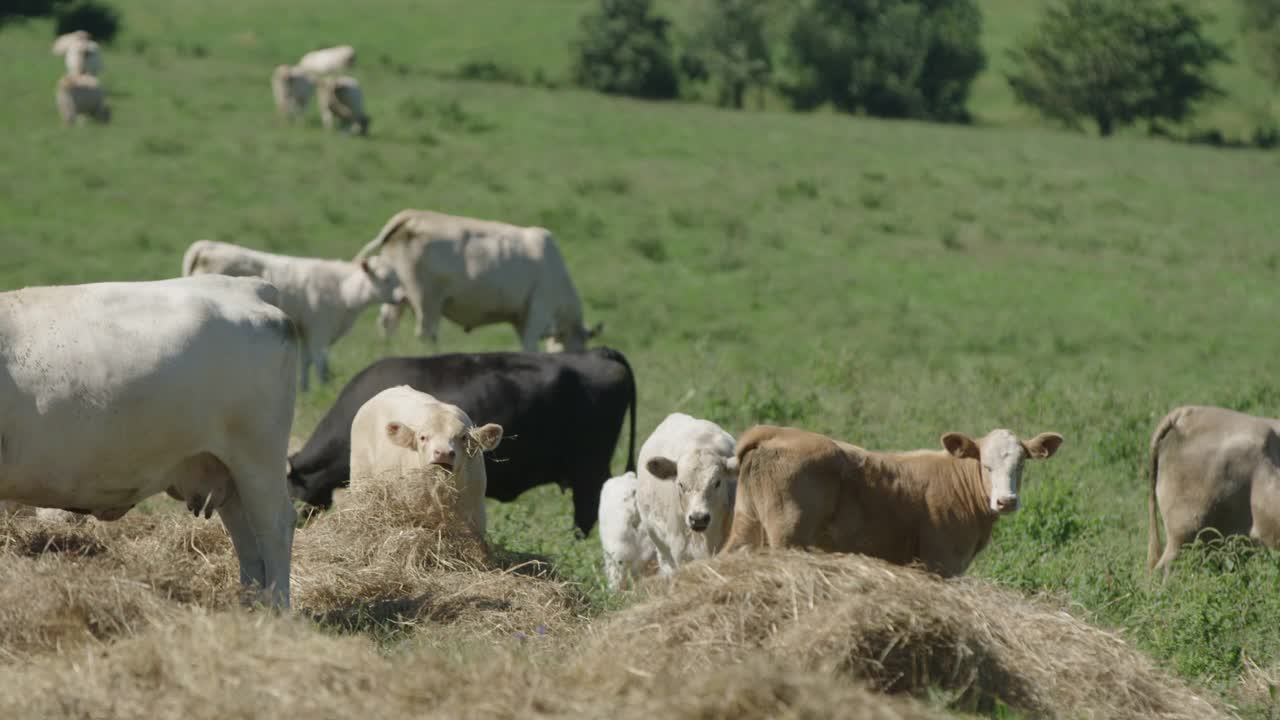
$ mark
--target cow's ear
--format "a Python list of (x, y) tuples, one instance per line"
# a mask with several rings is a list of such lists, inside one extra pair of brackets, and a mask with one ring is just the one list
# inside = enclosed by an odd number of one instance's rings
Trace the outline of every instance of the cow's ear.
[(1050, 432), (1042, 433), (1031, 439), (1023, 443), (1024, 447), (1027, 451), (1029, 456), (1034, 459), (1045, 459), (1051, 457), (1057, 450), (1062, 443), (1064, 439), (1062, 435)]
[(586, 330), (586, 335), (587, 339), (592, 339), (602, 334), (604, 327), (603, 321), (596, 323), (594, 326)]
[(965, 433), (957, 432), (948, 432), (942, 436), (941, 441), (944, 449), (956, 458), (966, 458), (979, 459), (980, 455), (979, 449), (975, 441)]
[(373, 272), (370, 266), (368, 258), (360, 260), (360, 266), (363, 272), (367, 274), (372, 276)]
[(490, 451), (498, 447), (503, 435), (503, 428), (499, 425), (494, 423), (490, 423), (483, 426), (470, 429), (470, 435), (482, 451)]
[(385, 429), (389, 440), (394, 444), (410, 450), (417, 450), (417, 444), (415, 434), (411, 429), (399, 422), (391, 422), (387, 424)]
[(657, 479), (666, 480), (673, 480), (677, 475), (677, 466), (675, 462), (665, 457), (655, 457), (648, 460), (646, 464), (646, 468), (649, 473)]

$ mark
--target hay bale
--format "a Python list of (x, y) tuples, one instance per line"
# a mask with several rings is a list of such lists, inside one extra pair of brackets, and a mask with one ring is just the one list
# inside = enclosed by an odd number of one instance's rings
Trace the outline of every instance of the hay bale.
[(642, 587), (648, 598), (590, 629), (594, 639), (587, 655), (621, 654), (642, 671), (676, 662), (692, 669), (730, 662), (758, 650), (808, 669), (860, 678), (887, 692), (923, 693), (937, 687), (950, 692), (961, 708), (985, 710), (999, 702), (1038, 716), (1070, 717), (1205, 718), (1222, 716), (1221, 711), (1180, 682), (1155, 669), (1150, 660), (1113, 634), (1094, 628), (1063, 611), (973, 579), (944, 581), (920, 572), (860, 556), (792, 551), (730, 555), (686, 566), (668, 583), (652, 579)]
[(349, 717), (353, 715), (391, 719), (425, 717), (606, 717), (629, 720), (735, 717), (745, 720), (782, 717), (823, 719), (839, 715), (894, 720), (941, 717), (916, 703), (880, 696), (834, 676), (777, 666), (763, 657), (736, 667), (718, 667), (693, 680), (668, 671), (646, 676), (629, 673), (614, 662), (611, 683), (585, 683), (559, 653), (519, 652), (496, 648), (469, 662), (452, 661), (429, 647), (414, 647), (387, 658), (365, 638), (323, 635), (296, 619), (235, 611), (213, 614), (188, 609), (171, 621), (99, 651), (44, 658), (9, 671), (0, 687), (0, 704), (16, 717), (81, 718), (223, 719), (230, 717)]

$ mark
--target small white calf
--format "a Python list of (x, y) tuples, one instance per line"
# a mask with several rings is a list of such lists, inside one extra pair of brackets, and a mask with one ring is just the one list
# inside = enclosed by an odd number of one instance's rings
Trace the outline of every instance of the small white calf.
[(458, 514), (473, 531), (482, 536), (486, 529), (484, 502), (487, 479), (482, 453), (496, 448), (502, 439), (502, 426), (492, 423), (477, 428), (468, 415), (457, 406), (441, 402), (429, 394), (401, 385), (382, 391), (361, 406), (353, 419), (351, 430), (350, 481), (354, 484), (387, 474), (402, 478), (413, 471), (436, 466), (448, 472), (455, 487)]
[(714, 555), (726, 541), (731, 524), (737, 475), (734, 438), (716, 424), (681, 413), (672, 413), (663, 420), (644, 443), (639, 453), (636, 501), (641, 523), (656, 550), (661, 573), (667, 576), (682, 564)]
[(267, 279), (280, 291), (281, 307), (293, 320), (298, 330), (303, 349), (300, 366), (300, 382), (303, 392), (309, 388), (310, 367), (314, 363), (320, 382), (329, 380), (328, 349), (348, 332), (362, 311), (371, 305), (390, 301), (400, 285), (396, 272), (377, 258), (356, 262), (287, 256), (256, 251), (227, 243), (199, 239), (185, 253), (182, 266), (183, 275), (213, 273), (235, 276), (257, 276)]
[(607, 581), (611, 590), (618, 590), (625, 586), (633, 579), (645, 575), (656, 558), (656, 551), (641, 521), (636, 502), (637, 476), (634, 471), (610, 479), (601, 487), (598, 520)]
[(318, 102), (324, 127), (332, 130), (336, 124), (338, 128), (362, 135), (367, 135), (370, 118), (365, 112), (362, 90), (357, 80), (349, 76), (342, 76), (334, 78), (322, 78), (318, 85)]
[(73, 75), (61, 77), (57, 84), (55, 98), (58, 109), (64, 125), (71, 126), (78, 116), (86, 116), (101, 123), (110, 123), (111, 111), (97, 78), (90, 75)]
[(355, 65), (356, 56), (354, 48), (349, 45), (343, 45), (312, 51), (304, 54), (297, 64), (297, 68), (314, 76), (321, 76), (335, 74), (348, 70)]
[(279, 64), (274, 70), (271, 77), (272, 92), (278, 116), (291, 120), (301, 116), (315, 91), (315, 81), (299, 68)]

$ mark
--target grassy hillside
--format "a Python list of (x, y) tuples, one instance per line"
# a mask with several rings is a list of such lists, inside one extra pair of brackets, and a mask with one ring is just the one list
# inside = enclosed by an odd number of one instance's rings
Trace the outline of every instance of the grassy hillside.
[[(485, 58), (563, 67), (563, 22), (581, 3), (414, 3), (380, 0), (374, 11), (333, 2), (308, 2), (305, 18), (284, 22), (286, 4), (129, 2), (127, 33), (105, 59), (116, 121), (109, 127), (59, 128), (51, 95), (62, 65), (48, 53), (49, 27), (38, 23), (0, 31), (7, 62), (0, 75), (0, 287), (175, 276), (185, 246), (204, 236), (297, 255), (350, 256), (398, 209), (420, 207), (549, 227), (556, 232), (585, 302), (588, 322), (606, 321), (605, 342), (627, 353), (639, 377), (641, 438), (673, 409), (710, 417), (736, 433), (757, 420), (797, 424), (875, 448), (935, 447), (946, 430), (1061, 431), (1067, 441), (1057, 458), (1030, 466), (1023, 513), (1004, 521), (973, 573), (1028, 592), (1061, 596), (1083, 615), (1124, 631), (1166, 666), (1218, 692), (1231, 693), (1249, 660), (1267, 668), (1280, 659), (1280, 565), (1272, 555), (1238, 548), (1190, 554), (1166, 587), (1151, 583), (1146, 572), (1145, 447), (1155, 421), (1177, 403), (1212, 403), (1280, 417), (1280, 334), (1272, 332), (1280, 254), (1280, 153), (1224, 152), (1128, 138), (1101, 141), (1028, 127), (966, 128), (782, 113), (727, 113), (696, 105), (650, 104), (580, 93), (447, 81), (422, 71)], [(275, 123), (267, 78), (274, 63), (338, 39), (361, 47), (360, 75), (374, 120), (369, 140)], [(603, 602), (595, 541), (573, 541), (568, 497), (546, 487), (490, 515), (495, 537), (515, 549), (548, 553)], [(429, 353), (406, 328), (388, 345), (381, 344), (369, 315), (333, 352), (337, 381), (301, 399), (294, 434), (307, 434), (349, 376), (383, 353)], [(466, 334), (446, 324), (441, 350), (514, 349), (515, 333), (499, 326)]]

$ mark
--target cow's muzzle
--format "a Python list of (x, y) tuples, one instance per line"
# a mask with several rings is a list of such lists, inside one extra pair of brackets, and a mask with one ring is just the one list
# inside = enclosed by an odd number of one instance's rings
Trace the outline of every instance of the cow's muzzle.
[(687, 518), (687, 522), (690, 529), (696, 532), (701, 532), (706, 530), (710, 523), (711, 517), (709, 513), (690, 513)]
[(1014, 495), (1000, 497), (995, 499), (994, 504), (994, 508), (997, 513), (1005, 514), (1015, 512), (1019, 507), (1019, 501), (1018, 496)]

